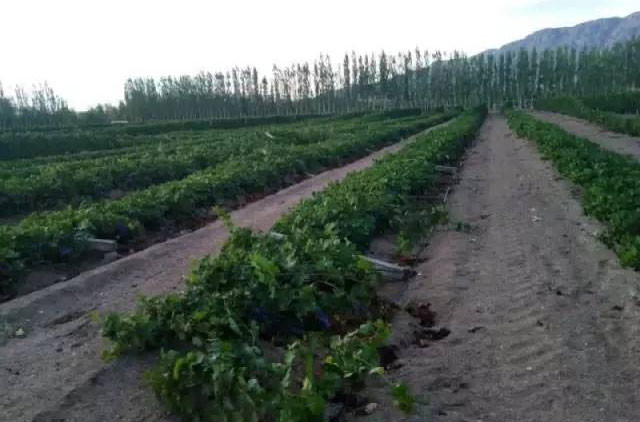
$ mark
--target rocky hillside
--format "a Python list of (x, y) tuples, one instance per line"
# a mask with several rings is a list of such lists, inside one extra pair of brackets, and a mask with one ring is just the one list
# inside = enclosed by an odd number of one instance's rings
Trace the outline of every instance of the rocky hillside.
[(535, 32), (523, 39), (506, 44), (496, 51), (518, 50), (522, 48), (529, 49), (535, 48), (541, 50), (563, 46), (569, 46), (579, 48), (585, 47), (608, 48), (618, 42), (625, 41), (635, 36), (640, 37), (640, 11), (623, 18), (606, 18), (590, 21), (571, 27), (545, 29)]

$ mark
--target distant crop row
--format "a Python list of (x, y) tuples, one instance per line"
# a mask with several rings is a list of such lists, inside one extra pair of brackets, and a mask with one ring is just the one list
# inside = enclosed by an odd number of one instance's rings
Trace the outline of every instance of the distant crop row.
[[(153, 144), (135, 148), (133, 152), (128, 152), (89, 159), (70, 160), (30, 166), (20, 160), (22, 166), (0, 168), (0, 215), (6, 216), (26, 213), (36, 210), (44, 210), (62, 205), (77, 204), (83, 200), (108, 197), (113, 190), (130, 191), (181, 178), (238, 156), (248, 154), (271, 144), (288, 145), (313, 143), (323, 141), (330, 137), (358, 136), (364, 131), (375, 129), (353, 119), (327, 120), (317, 119), (303, 125), (299, 124), (265, 127), (260, 131), (246, 129), (200, 132), (195, 135), (179, 131), (179, 139), (163, 144)], [(379, 118), (370, 124), (385, 125), (385, 120)]]
[[(117, 357), (125, 353), (162, 348), (161, 358), (149, 377), (152, 388), (168, 408), (186, 420), (210, 421), (227, 420), (248, 421), (269, 420), (285, 422), (323, 420), (327, 403), (337, 394), (349, 395), (362, 384), (367, 375), (382, 373), (378, 352), (388, 335), (388, 327), (381, 321), (366, 321), (379, 314), (374, 300), (377, 276), (360, 254), (377, 234), (384, 232), (394, 219), (402, 215), (413, 196), (435, 188), (437, 179), (435, 164), (456, 164), (482, 122), (484, 109), (464, 115), (446, 127), (422, 136), (398, 153), (380, 160), (371, 168), (351, 175), (298, 206), (292, 213), (278, 222), (277, 229), (284, 237), (252, 233), (246, 229), (235, 228), (219, 256), (206, 258), (192, 271), (185, 293), (144, 299), (136, 312), (130, 315), (113, 314), (106, 317), (102, 332), (113, 342), (108, 356)], [(393, 386), (392, 392), (398, 400), (402, 397), (402, 386)], [(412, 407), (408, 399), (401, 408), (407, 411)]]
[(204, 169), (241, 153), (250, 151), (263, 143), (255, 136), (239, 133), (237, 138), (230, 136), (225, 137), (215, 133), (205, 142), (175, 146), (166, 151), (163, 145), (157, 145), (141, 153), (118, 155), (88, 160), (66, 161), (44, 165), (5, 170), (0, 172), (3, 177), (0, 186), (0, 215), (9, 215), (20, 214), (76, 203), (86, 199), (106, 197), (115, 189), (126, 191), (142, 188), (155, 184), (184, 177), (191, 173)]
[(9, 131), (0, 132), (0, 161), (34, 157), (122, 148), (147, 143), (161, 142), (162, 138), (150, 136), (169, 132), (182, 131), (200, 131), (204, 130), (245, 128), (250, 126), (289, 123), (317, 116), (278, 116), (254, 118), (243, 118), (208, 120), (173, 121), (119, 126), (108, 126), (89, 129), (72, 128), (63, 130)]
[[(572, 97), (559, 97), (555, 98), (541, 99), (536, 102), (536, 108), (543, 110), (560, 113), (587, 120), (603, 127), (611, 131), (625, 133), (634, 136), (640, 136), (640, 117), (630, 115), (626, 116), (616, 113), (620, 111), (628, 113), (635, 113), (638, 109), (634, 99), (640, 95), (636, 94), (629, 94), (628, 100), (619, 99), (620, 103), (615, 100), (608, 97), (591, 97), (583, 99)], [(609, 111), (613, 110), (617, 112)]]
[[(150, 136), (139, 136), (134, 139), (125, 140), (124, 145), (118, 141), (114, 141), (116, 146), (111, 148), (92, 150), (84, 150), (79, 146), (71, 148), (74, 152), (69, 151), (57, 154), (4, 160), (0, 159), (0, 178), (11, 176), (12, 172), (20, 172), (26, 175), (37, 172), (39, 166), (56, 163), (69, 162), (77, 162), (128, 154), (144, 154), (161, 147), (166, 153), (170, 153), (173, 149), (183, 147), (186, 143), (203, 142), (209, 142), (213, 130), (187, 130), (189, 121), (184, 122), (172, 122), (156, 123), (156, 125), (175, 129), (184, 126), (183, 130), (144, 134)], [(271, 130), (277, 125), (293, 129), (318, 124), (329, 121), (336, 123), (342, 120), (359, 119), (363, 122), (390, 119), (409, 118), (422, 114), (424, 110), (413, 108), (408, 109), (394, 109), (387, 111), (375, 113), (357, 112), (349, 113), (339, 116), (322, 118), (314, 116), (313, 120), (302, 115), (295, 118), (291, 116), (281, 119), (272, 119), (273, 123), (258, 125), (259, 122), (266, 122), (268, 119), (243, 119), (251, 122), (246, 127), (228, 128), (216, 129), (216, 133), (224, 133), (228, 130), (249, 132)], [(76, 133), (80, 129), (70, 129), (59, 134)], [(42, 132), (29, 132), (27, 134), (36, 135)], [(103, 134), (106, 129), (102, 129), (98, 134)], [(441, 112), (444, 110), (434, 110), (433, 112)], [(145, 127), (153, 124), (144, 124)], [(42, 134), (49, 133), (43, 130)]]
[(640, 92), (636, 91), (632, 92), (625, 92), (607, 95), (580, 97), (581, 101), (590, 108), (613, 113), (636, 115), (640, 113)]
[(640, 270), (640, 182), (640, 162), (632, 158), (608, 151), (585, 139), (570, 134), (555, 125), (539, 121), (532, 117), (520, 112), (510, 112), (509, 123), (512, 129), (520, 135), (535, 141), (544, 157), (551, 160), (560, 173), (584, 189), (583, 204), (586, 213), (592, 215), (604, 223), (606, 230), (602, 235), (603, 240), (617, 252), (622, 263)]
[[(4, 161), (0, 161), (0, 178), (7, 178), (15, 175), (26, 176), (40, 172), (45, 166), (55, 164), (78, 164), (82, 163), (91, 164), (91, 160), (97, 160), (111, 157), (128, 155), (130, 158), (160, 151), (165, 154), (169, 154), (179, 149), (183, 149), (187, 147), (212, 142), (219, 138), (225, 138), (225, 135), (249, 133), (272, 130), (276, 125), (245, 129), (213, 130), (207, 131), (187, 131), (173, 132), (157, 135), (136, 138), (135, 145), (97, 150), (35, 157), (31, 158), (22, 158)], [(291, 130), (311, 124), (312, 120), (305, 120), (295, 123), (289, 123), (285, 126)], [(312, 122), (320, 123), (328, 119), (316, 119)]]
[(136, 146), (104, 150), (92, 151), (70, 154), (55, 155), (40, 157), (20, 159), (5, 161), (0, 161), (0, 179), (7, 179), (13, 177), (25, 177), (42, 173), (55, 166), (66, 165), (69, 169), (73, 166), (91, 166), (97, 164), (106, 159), (128, 158), (133, 159), (151, 154), (170, 154), (189, 147), (195, 147), (205, 143), (209, 144), (214, 142), (218, 139), (224, 139), (224, 135), (228, 135), (232, 132), (244, 133), (240, 129), (235, 131), (184, 132), (178, 132), (162, 135), (162, 139), (157, 142), (151, 143), (142, 142)]
[(274, 143), (244, 155), (238, 155), (212, 167), (194, 173), (183, 179), (156, 185), (130, 194), (120, 199), (99, 201), (63, 210), (32, 214), (13, 226), (0, 226), (0, 263), (1, 289), (8, 289), (18, 269), (42, 261), (58, 261), (76, 259), (85, 249), (88, 237), (107, 238), (127, 242), (139, 236), (143, 230), (156, 230), (170, 223), (193, 218), (209, 206), (229, 203), (239, 197), (272, 191), (288, 184), (307, 173), (338, 165), (361, 156), (371, 150), (393, 142), (451, 118), (453, 113), (413, 118), (406, 118), (365, 125), (365, 130), (356, 130), (350, 135), (331, 137), (322, 142), (306, 144), (282, 144)]

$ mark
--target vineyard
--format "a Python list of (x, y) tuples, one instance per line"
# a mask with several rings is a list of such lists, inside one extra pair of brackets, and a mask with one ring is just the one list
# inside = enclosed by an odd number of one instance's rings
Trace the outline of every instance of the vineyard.
[[(191, 345), (193, 349), (183, 353), (165, 353), (152, 381), (155, 390), (171, 409), (193, 420), (241, 419), (255, 421), (272, 414), (281, 420), (315, 420), (324, 414), (324, 402), (340, 391), (347, 392), (363, 381), (361, 377), (378, 369), (377, 350), (382, 344), (386, 329), (382, 323), (369, 322), (343, 337), (332, 337), (332, 320), (343, 320), (344, 327), (366, 321), (367, 311), (353, 315), (353, 309), (370, 309), (376, 278), (370, 265), (358, 257), (357, 250), (365, 248), (375, 234), (383, 231), (388, 222), (401, 218), (404, 204), (414, 195), (424, 192), (434, 186), (434, 165), (454, 163), (483, 120), (479, 111), (461, 118), (447, 128), (432, 132), (397, 154), (379, 162), (370, 169), (349, 177), (301, 206), (275, 226), (284, 239), (267, 235), (255, 235), (237, 228), (219, 257), (201, 262), (190, 277), (188, 291), (183, 295), (147, 299), (135, 315), (124, 317), (112, 314), (105, 322), (105, 335), (115, 341), (111, 354), (180, 344)], [(315, 348), (329, 350), (322, 358), (326, 365), (324, 376), (318, 379), (311, 373), (306, 374), (304, 388), (298, 390), (290, 377), (297, 360), (306, 360), (310, 370), (318, 365), (314, 360)], [(289, 351), (284, 363), (267, 361), (258, 338), (276, 338)], [(309, 339), (313, 344), (298, 340), (304, 332), (317, 332)], [(235, 367), (249, 370), (247, 374), (235, 374)], [(212, 373), (220, 374), (207, 381)]]
[[(58, 160), (44, 162), (38, 157), (33, 164), (21, 159), (19, 168), (11, 170), (12, 162), (6, 160), (1, 197), (6, 217), (38, 210), (0, 228), (0, 254), (3, 263), (0, 286), (3, 293), (9, 294), (23, 271), (44, 262), (72, 262), (82, 259), (92, 238), (113, 239), (124, 248), (157, 231), (178, 230), (214, 217), (211, 212), (213, 206), (233, 207), (257, 196), (263, 196), (318, 171), (343, 164), (401, 138), (418, 132), (452, 117), (455, 113), (423, 115), (410, 111), (406, 117), (387, 118), (384, 114), (353, 118), (322, 119), (288, 125), (262, 127), (258, 129), (235, 129), (230, 131), (178, 132), (140, 140), (143, 145), (119, 150), (105, 150), (106, 157), (64, 155)], [(112, 198), (115, 188), (121, 198)]]
[(0, 421), (265, 422), (488, 421), (640, 421), (640, 367), (637, 362), (640, 335), (640, 38), (600, 50), (568, 48), (489, 52), (472, 56), (414, 51), (396, 55), (346, 55), (337, 67), (324, 55), (316, 62), (275, 69), (271, 80), (252, 67), (179, 78), (128, 79), (123, 104), (76, 113), (46, 85), (32, 100), (7, 98), (0, 88), (0, 372)]

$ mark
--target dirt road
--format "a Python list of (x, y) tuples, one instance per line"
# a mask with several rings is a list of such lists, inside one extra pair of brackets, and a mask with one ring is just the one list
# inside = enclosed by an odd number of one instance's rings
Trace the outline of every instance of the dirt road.
[(535, 117), (541, 120), (558, 125), (568, 132), (578, 136), (586, 138), (596, 143), (605, 148), (621, 154), (628, 154), (640, 160), (640, 138), (618, 133), (607, 131), (600, 127), (587, 121), (556, 113), (541, 111), (534, 111), (530, 113)]
[[(639, 273), (620, 268), (614, 254), (595, 238), (600, 225), (585, 217), (575, 197), (577, 193), (555, 174), (549, 164), (541, 161), (533, 145), (516, 137), (509, 131), (504, 118), (493, 116), (485, 123), (478, 140), (466, 159), (460, 182), (450, 197), (449, 208), (451, 221), (471, 224), (470, 231), (447, 230), (437, 234), (424, 254), (426, 261), (417, 268), (420, 275), (410, 282), (403, 296), (403, 302), (429, 302), (437, 315), (436, 326), (451, 329), (451, 335), (426, 347), (405, 343), (399, 354), (401, 367), (389, 373), (390, 382), (407, 382), (419, 403), (416, 415), (407, 418), (391, 407), (388, 386), (370, 389), (370, 398), (381, 405), (368, 419), (376, 421), (593, 422), (630, 422), (640, 420), (640, 320)], [(410, 324), (402, 314), (394, 323), (395, 338), (409, 339)]]
[[(147, 422), (165, 420), (165, 415), (150, 392), (139, 384), (141, 375), (149, 360), (124, 359), (106, 366), (99, 356), (105, 344), (99, 334), (99, 327), (91, 321), (91, 314), (133, 310), (139, 294), (151, 295), (180, 289), (192, 261), (219, 250), (228, 236), (222, 223), (216, 222), (197, 231), (163, 243), (67, 281), (0, 305), (0, 324), (13, 333), (22, 329), (27, 336), (9, 339), (0, 349), (0, 421), (14, 422), (29, 421), (142, 421)], [(235, 224), (259, 230), (268, 230), (279, 217), (299, 201), (326, 187), (328, 183), (342, 179), (350, 172), (368, 167), (379, 157), (398, 150), (416, 137), (412, 137), (341, 168), (327, 171), (231, 213)]]

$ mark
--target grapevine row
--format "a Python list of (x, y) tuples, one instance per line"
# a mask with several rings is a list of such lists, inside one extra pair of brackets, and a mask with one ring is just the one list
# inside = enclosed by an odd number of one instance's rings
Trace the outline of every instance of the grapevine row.
[[(613, 109), (618, 110), (623, 106), (619, 105), (616, 107), (612, 105), (603, 97), (601, 100), (596, 98), (582, 99), (574, 97), (559, 97), (540, 100), (536, 101), (536, 108), (543, 110), (560, 113), (587, 120), (591, 122), (599, 125), (610, 131), (624, 133), (634, 136), (640, 136), (640, 117), (629, 116), (625, 116), (609, 111), (605, 108), (591, 108), (600, 105), (613, 107)], [(622, 108), (624, 110), (635, 112), (632, 108)]]
[(376, 316), (375, 289), (378, 277), (361, 254), (373, 237), (389, 227), (415, 195), (434, 188), (436, 183), (435, 165), (456, 163), (480, 126), (486, 110), (479, 110), (464, 115), (449, 125), (422, 136), (398, 153), (378, 161), (372, 168), (349, 176), (299, 206), (276, 225), (285, 237), (256, 234), (236, 227), (219, 256), (205, 258), (192, 270), (185, 293), (143, 299), (137, 311), (131, 315), (111, 314), (104, 320), (103, 332), (113, 343), (108, 356), (117, 357), (124, 353), (163, 348), (161, 359), (149, 378), (155, 393), (172, 411), (189, 420), (206, 421), (229, 420), (276, 420), (284, 422), (322, 419), (327, 401), (338, 393), (345, 394), (360, 386), (366, 375), (379, 372), (377, 348), (382, 345), (388, 330), (383, 322), (366, 322)]
[(169, 142), (168, 146), (153, 144), (129, 154), (113, 155), (97, 159), (67, 161), (4, 171), (5, 176), (0, 187), (0, 215), (12, 215), (53, 208), (61, 204), (76, 204), (83, 200), (110, 196), (111, 190), (130, 191), (181, 178), (225, 161), (230, 158), (247, 154), (270, 144), (298, 144), (324, 141), (330, 136), (363, 136), (363, 132), (375, 130), (389, 122), (381, 119), (372, 122), (369, 126), (359, 125), (353, 120), (322, 120), (312, 120), (306, 125), (296, 125), (265, 127), (260, 132), (247, 129), (227, 131), (214, 131), (201, 133), (191, 140), (185, 132), (179, 134), (179, 141)]
[(0, 132), (0, 161), (62, 154), (77, 153), (85, 151), (96, 151), (134, 146), (144, 143), (160, 142), (162, 138), (155, 136), (140, 136), (144, 135), (155, 135), (169, 132), (184, 131), (197, 131), (217, 129), (228, 129), (245, 128), (251, 126), (291, 123), (316, 116), (308, 116), (277, 116), (254, 118), (243, 118), (208, 120), (171, 121), (133, 125), (96, 127), (92, 129), (71, 128), (66, 130), (18, 131), (8, 131)]
[(217, 165), (192, 174), (183, 179), (156, 185), (130, 194), (120, 199), (98, 201), (60, 211), (52, 211), (32, 214), (13, 226), (0, 226), (0, 290), (8, 291), (20, 270), (42, 261), (55, 262), (79, 259), (86, 248), (88, 238), (95, 237), (113, 239), (126, 243), (139, 238), (141, 234), (197, 217), (213, 205), (226, 205), (241, 197), (270, 192), (289, 184), (308, 173), (339, 165), (366, 154), (369, 149), (375, 149), (449, 119), (454, 113), (427, 116), (419, 119), (399, 119), (380, 126), (374, 126), (371, 131), (356, 132), (357, 136), (330, 138), (320, 143), (284, 145), (274, 143), (251, 153), (231, 158)]
[(535, 141), (544, 157), (551, 160), (561, 174), (584, 189), (582, 199), (585, 212), (595, 217), (605, 225), (606, 230), (601, 236), (604, 241), (617, 252), (622, 264), (640, 270), (640, 183), (640, 163), (632, 157), (624, 156), (604, 149), (584, 138), (575, 136), (552, 124), (542, 122), (521, 112), (510, 112), (508, 116), (511, 128), (519, 135)]

